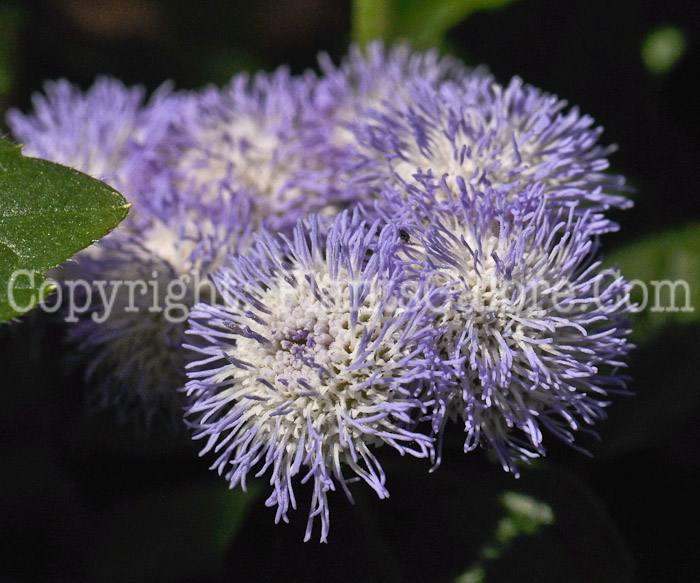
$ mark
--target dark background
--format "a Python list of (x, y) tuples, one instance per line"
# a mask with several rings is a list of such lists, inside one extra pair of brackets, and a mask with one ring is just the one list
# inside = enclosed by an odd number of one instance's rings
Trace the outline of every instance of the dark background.
[[(695, 517), (700, 493), (700, 389), (696, 365), (700, 360), (697, 326), (673, 324), (644, 341), (631, 357), (632, 397), (617, 397), (600, 429), (601, 441), (583, 435), (581, 443), (595, 455), (591, 458), (552, 442), (547, 461), (515, 480), (479, 454), (462, 455), (458, 435), (449, 435), (443, 467), (429, 475), (424, 464), (387, 456), (390, 501), (375, 502), (372, 493), (358, 486), (354, 508), (339, 495), (332, 498), (330, 544), (302, 543), (308, 501), (303, 492), (291, 525), (273, 526), (273, 511), (263, 506), (265, 483), (258, 498), (229, 494), (185, 435), (172, 435), (159, 426), (147, 437), (115, 424), (109, 411), (89, 418), (84, 413), (80, 375), (62, 370), (61, 326), (35, 314), (20, 325), (0, 329), (0, 363), (3, 379), (0, 395), (0, 538), (0, 581), (419, 581), (451, 581), (473, 564), (493, 534), (499, 511), (497, 493), (517, 489), (549, 502), (559, 520), (550, 528), (516, 540), (501, 557), (486, 564), (486, 581), (696, 581), (700, 575), (700, 538)], [(660, 230), (700, 220), (700, 112), (697, 79), (700, 68), (700, 2), (689, 0), (521, 0), (499, 10), (474, 14), (449, 32), (449, 47), (472, 64), (485, 63), (502, 83), (516, 75), (577, 105), (604, 127), (603, 142), (619, 144), (611, 165), (636, 188), (634, 209), (616, 214), (622, 229), (604, 240), (605, 250), (614, 250)], [(351, 3), (317, 0), (265, 0), (258, 2), (138, 0), (5, 2), (0, 8), (0, 108), (30, 109), (30, 97), (46, 79), (64, 77), (86, 88), (102, 73), (152, 90), (168, 78), (180, 89), (225, 82), (235, 72), (289, 64), (295, 73), (314, 66), (316, 53), (327, 50), (337, 62), (350, 41)], [(665, 73), (650, 73), (639, 54), (646, 35), (664, 24), (677, 26), (689, 41), (681, 60)]]

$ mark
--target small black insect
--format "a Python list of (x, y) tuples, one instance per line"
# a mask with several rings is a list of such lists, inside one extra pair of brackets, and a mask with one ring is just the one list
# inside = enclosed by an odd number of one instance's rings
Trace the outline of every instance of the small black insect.
[(398, 233), (401, 239), (405, 242), (409, 242), (410, 240), (410, 236), (408, 232), (404, 229), (400, 229), (399, 228)]

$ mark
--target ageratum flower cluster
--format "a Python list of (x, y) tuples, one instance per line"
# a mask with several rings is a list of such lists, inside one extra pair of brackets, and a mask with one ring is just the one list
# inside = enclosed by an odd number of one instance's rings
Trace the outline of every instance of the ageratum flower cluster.
[[(373, 44), (364, 52), (354, 46), (339, 67), (321, 56), (319, 73), (293, 77), (287, 70), (235, 77), (228, 86), (181, 93), (164, 86), (145, 104), (142, 93), (105, 78), (84, 94), (62, 82), (47, 86), (47, 97), (36, 97), (33, 115), (12, 112), (7, 120), (27, 153), (66, 163), (112, 183), (134, 202), (134, 212), (102, 245), (87, 251), (58, 274), (64, 280), (78, 272), (100, 290), (107, 279), (140, 280), (150, 273), (154, 283), (142, 294), (104, 294), (69, 327), (69, 339), (85, 357), (85, 370), (101, 405), (117, 405), (124, 416), (149, 420), (160, 410), (184, 402), (186, 425), (214, 458), (213, 468), (234, 487), (267, 473), (272, 489), (266, 504), (276, 507), (276, 522), (297, 507), (297, 484), (309, 484), (312, 498), (305, 540), (310, 539), (318, 517), (322, 542), (329, 533), (329, 493), (339, 488), (352, 500), (350, 484), (363, 481), (382, 498), (389, 494), (377, 447), (423, 458), (435, 469), (441, 458), (442, 434), (454, 422), (463, 428), (465, 453), (481, 445), (516, 476), (524, 462), (543, 455), (553, 435), (574, 446), (575, 434), (603, 417), (611, 395), (626, 388), (621, 370), (628, 352), (628, 284), (618, 275), (600, 268), (600, 237), (617, 228), (608, 211), (629, 207), (624, 179), (607, 172), (611, 148), (598, 144), (601, 131), (588, 116), (516, 78), (504, 87), (484, 70), (471, 70), (451, 59)], [(162, 309), (171, 281), (178, 281), (187, 323)]]

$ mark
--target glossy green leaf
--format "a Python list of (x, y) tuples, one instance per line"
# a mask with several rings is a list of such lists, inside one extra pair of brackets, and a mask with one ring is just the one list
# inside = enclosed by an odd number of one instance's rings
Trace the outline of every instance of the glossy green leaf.
[(700, 224), (694, 223), (684, 227), (654, 234), (618, 250), (607, 257), (606, 262), (609, 266), (617, 266), (632, 285), (631, 293), (632, 301), (638, 306), (634, 315), (633, 341), (638, 344), (648, 341), (664, 327), (670, 324), (687, 324), (700, 322)]
[(20, 147), (0, 138), (0, 321), (7, 320), (31, 308), (50, 292), (51, 287), (42, 274), (110, 232), (126, 215), (130, 206), (119, 193), (107, 185), (78, 171), (48, 161), (22, 156)]

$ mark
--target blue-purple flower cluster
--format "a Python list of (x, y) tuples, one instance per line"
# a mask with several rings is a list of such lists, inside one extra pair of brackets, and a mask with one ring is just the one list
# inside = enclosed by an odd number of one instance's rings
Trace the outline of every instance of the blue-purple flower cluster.
[[(610, 148), (598, 144), (601, 128), (562, 101), (514, 78), (505, 88), (485, 71), (469, 69), (451, 59), (372, 43), (364, 52), (355, 47), (338, 68), (322, 56), (319, 74), (291, 75), (287, 70), (236, 76), (227, 87), (180, 93), (164, 86), (146, 103), (141, 92), (103, 78), (84, 94), (64, 82), (47, 85), (46, 96), (36, 98), (31, 116), (12, 112), (7, 120), (27, 153), (68, 164), (113, 184), (135, 203), (133, 213), (112, 235), (58, 272), (59, 280), (79, 275), (92, 281), (152, 279), (144, 294), (106, 293), (69, 328), (69, 339), (85, 357), (85, 371), (99, 406), (116, 405), (123, 416), (148, 420), (165, 409), (172, 417), (184, 405), (186, 425), (216, 458), (212, 467), (234, 487), (268, 473), (272, 490), (266, 504), (277, 507), (277, 522), (296, 507), (295, 482), (311, 484), (312, 497), (306, 540), (319, 517), (323, 542), (329, 531), (328, 493), (339, 487), (352, 499), (349, 484), (362, 480), (382, 498), (388, 496), (386, 478), (374, 449), (382, 445), (427, 460), (434, 469), (440, 462), (443, 432), (454, 422), (464, 427), (464, 452), (483, 446), (516, 476), (522, 462), (544, 455), (549, 433), (573, 445), (575, 434), (604, 416), (610, 395), (625, 388), (629, 301), (627, 282), (599, 264), (599, 236), (617, 228), (607, 211), (630, 206), (623, 177), (607, 173)], [(172, 318), (160, 305), (172, 280), (181, 282), (181, 303), (190, 318)]]

